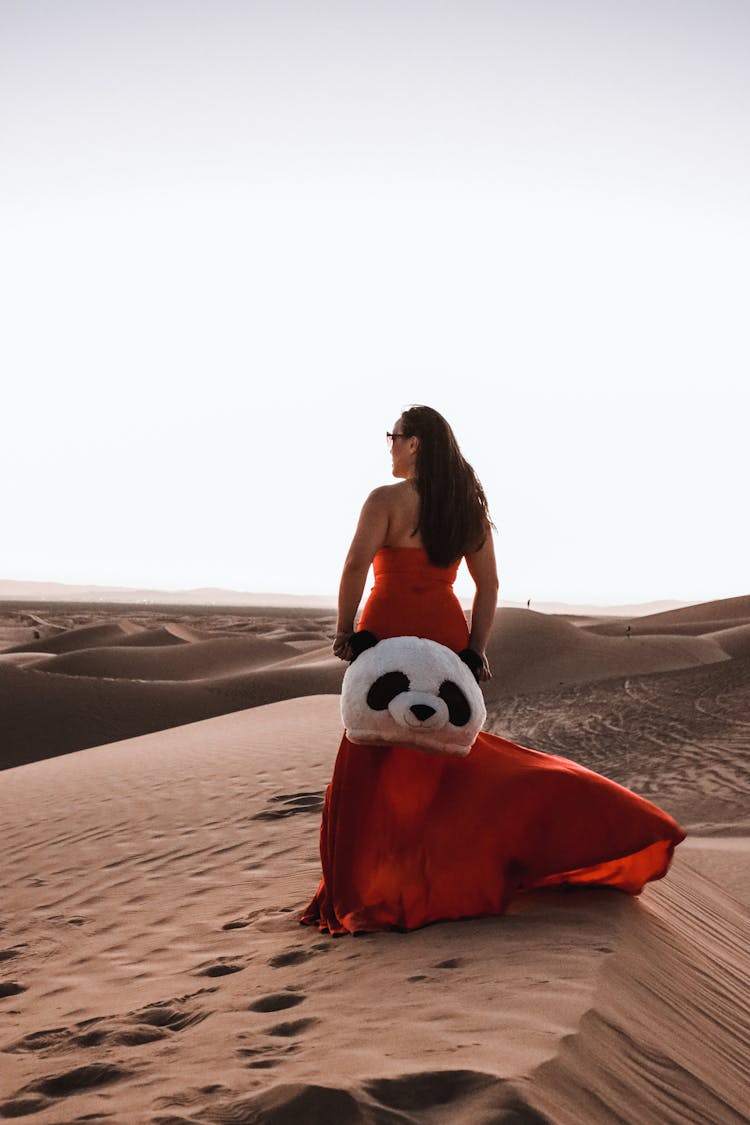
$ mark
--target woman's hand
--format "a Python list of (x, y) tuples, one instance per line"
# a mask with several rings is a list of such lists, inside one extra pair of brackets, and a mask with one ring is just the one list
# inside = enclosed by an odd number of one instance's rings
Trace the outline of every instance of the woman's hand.
[(344, 661), (351, 661), (353, 656), (350, 645), (350, 641), (353, 634), (353, 630), (338, 630), (335, 636), (333, 644), (333, 652), (335, 656)]
[(490, 667), (485, 653), (472, 647), (468, 647), (457, 654), (460, 660), (466, 664), (478, 682), (486, 681), (492, 678)]

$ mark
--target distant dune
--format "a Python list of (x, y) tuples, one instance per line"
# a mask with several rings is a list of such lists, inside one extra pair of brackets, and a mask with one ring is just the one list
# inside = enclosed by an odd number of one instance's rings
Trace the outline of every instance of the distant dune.
[[(141, 605), (190, 607), (194, 609), (224, 607), (307, 609), (319, 611), (336, 607), (336, 595), (257, 593), (219, 588), (198, 588), (186, 590), (168, 590), (79, 585), (62, 583), (0, 580), (0, 604), (3, 600), (34, 604), (59, 603)], [(532, 606), (536, 611), (556, 614), (599, 617), (603, 615), (630, 616), (659, 612), (688, 604), (670, 599), (646, 603), (610, 606), (580, 605), (533, 600)], [(500, 605), (521, 609), (525, 603), (501, 600)], [(470, 599), (464, 598), (465, 607), (469, 607)]]
[(493, 671), (493, 679), (483, 686), (487, 700), (514, 693), (549, 690), (561, 685), (655, 672), (726, 660), (729, 656), (716, 637), (632, 636), (602, 636), (556, 617), (527, 610), (500, 609), (497, 614), (486, 652)]
[(750, 595), (742, 596), (686, 606), (661, 613), (649, 615), (641, 619), (641, 624), (668, 623), (682, 622), (687, 623), (699, 622), (708, 623), (716, 621), (739, 623), (750, 621)]
[(37, 603), (73, 603), (95, 604), (102, 603), (175, 605), (199, 607), (228, 606), (278, 607), (336, 608), (336, 595), (292, 595), (281, 593), (255, 593), (217, 588), (198, 588), (183, 590), (170, 590), (71, 584), (51, 582), (18, 581), (0, 579), (0, 600), (7, 600)]
[[(123, 617), (119, 607), (90, 606), (87, 613), (47, 605), (43, 613), (13, 609), (0, 622), (7, 634), (0, 648), (0, 711), (3, 721), (0, 761), (6, 767), (285, 699), (339, 691), (345, 666), (330, 654), (334, 616), (308, 609), (173, 610), (167, 619), (162, 611), (139, 606)], [(750, 651), (750, 627), (742, 623), (750, 598), (741, 598), (632, 619), (629, 637), (620, 622), (592, 624), (525, 609), (499, 609), (487, 650), (494, 676), (483, 688), (488, 707), (515, 696), (556, 691), (570, 686), (732, 662)], [(727, 629), (715, 629), (715, 612), (733, 623)], [(652, 632), (663, 618), (666, 629), (680, 631)]]
[(146, 634), (144, 647), (127, 641), (141, 641), (141, 634), (128, 638), (116, 647), (85, 648), (43, 658), (35, 667), (47, 672), (131, 680), (155, 680), (174, 681), (215, 678), (275, 664), (297, 655), (290, 644), (251, 637), (224, 637), (185, 643), (174, 642), (165, 647), (157, 643), (153, 629)]
[(122, 643), (131, 634), (140, 630), (135, 626), (123, 620), (116, 622), (85, 625), (64, 630), (56, 634), (11, 645), (4, 646), (4, 651), (12, 653), (17, 652), (33, 652), (60, 653), (98, 646), (109, 646)]
[(623, 619), (612, 621), (593, 621), (585, 625), (588, 631), (622, 636), (629, 628), (632, 634), (671, 634), (700, 635), (729, 629), (742, 625), (750, 625), (750, 596), (746, 596), (682, 607), (664, 612), (641, 616), (633, 620)]
[(713, 631), (704, 635), (706, 639), (714, 640), (732, 657), (739, 657), (750, 656), (750, 623), (744, 625)]

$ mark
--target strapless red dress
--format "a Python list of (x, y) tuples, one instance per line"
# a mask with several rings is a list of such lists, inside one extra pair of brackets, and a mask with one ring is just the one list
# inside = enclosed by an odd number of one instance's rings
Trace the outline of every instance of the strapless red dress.
[[(334, 934), (415, 928), (436, 921), (503, 913), (512, 895), (520, 890), (561, 885), (607, 885), (634, 894), (667, 872), (674, 848), (686, 835), (675, 821), (656, 806), (623, 787), (567, 759), (526, 748), (483, 731), (466, 758), (449, 757), (399, 745), (389, 747), (353, 745), (343, 736), (324, 804), (320, 840), (323, 877), (316, 894), (300, 921)], [(375, 583), (358, 625), (382, 638), (404, 635), (427, 637), (460, 652), (468, 643), (467, 621), (452, 588), (458, 567), (436, 568), (420, 548), (385, 548), (374, 557)]]

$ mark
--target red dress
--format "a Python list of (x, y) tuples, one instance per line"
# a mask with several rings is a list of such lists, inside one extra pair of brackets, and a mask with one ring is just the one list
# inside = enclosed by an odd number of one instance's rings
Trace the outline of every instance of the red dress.
[[(344, 735), (325, 797), (320, 840), (323, 879), (301, 921), (333, 934), (414, 928), (439, 920), (503, 913), (514, 891), (564, 884), (608, 885), (636, 895), (647, 882), (665, 875), (674, 849), (686, 834), (668, 814), (623, 787), (567, 759), (528, 749), (483, 731), (466, 758), (432, 754), (404, 746), (354, 746)], [(422, 548), (384, 548), (374, 557), (375, 584), (358, 624), (381, 638), (403, 635), (429, 637), (459, 652), (469, 642), (465, 616), (452, 588), (459, 564), (444, 568), (433, 567)]]

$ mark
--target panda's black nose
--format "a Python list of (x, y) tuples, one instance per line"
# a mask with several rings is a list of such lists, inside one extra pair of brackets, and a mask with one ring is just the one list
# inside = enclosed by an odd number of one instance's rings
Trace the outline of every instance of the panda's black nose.
[(411, 712), (421, 721), (424, 721), (431, 717), (435, 713), (435, 709), (425, 704), (415, 704), (410, 707)]

